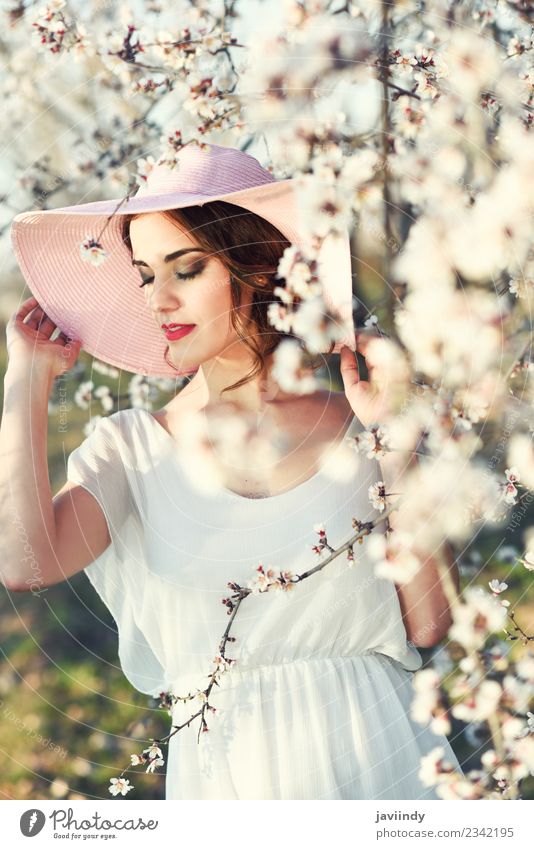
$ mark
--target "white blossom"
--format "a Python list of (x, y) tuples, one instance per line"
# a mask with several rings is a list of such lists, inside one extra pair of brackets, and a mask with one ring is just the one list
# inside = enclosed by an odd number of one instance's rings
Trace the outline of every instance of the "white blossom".
[(500, 701), (502, 693), (502, 689), (500, 685), (497, 681), (487, 680), (482, 682), (469, 697), (453, 705), (451, 711), (453, 716), (466, 722), (485, 720), (494, 713)]
[(412, 292), (404, 301), (402, 310), (396, 312), (396, 323), (400, 337), (413, 356), (415, 367), (430, 378), (439, 378), (445, 387), (455, 387), (483, 380), (488, 370), (494, 368), (500, 353), (501, 336), (498, 329), (500, 307), (488, 293), (480, 291), (463, 292), (435, 285)]
[(344, 233), (350, 225), (352, 217), (352, 212), (348, 197), (338, 189), (335, 182), (321, 182), (315, 174), (299, 178), (297, 198), (300, 217), (308, 231), (322, 237), (331, 232)]
[(420, 723), (425, 724), (431, 720), (434, 712), (438, 706), (439, 702), (439, 691), (440, 677), (436, 670), (431, 668), (415, 671), (412, 681), (415, 691), (415, 695), (411, 702), (410, 711), (411, 718)]
[(360, 461), (345, 439), (343, 442), (327, 449), (321, 457), (320, 464), (320, 472), (329, 479), (337, 483), (347, 482), (355, 479), (360, 465)]
[(365, 542), (368, 554), (373, 564), (374, 573), (376, 577), (394, 581), (400, 584), (411, 581), (418, 572), (422, 564), (417, 552), (414, 548), (414, 541), (413, 536), (405, 532), (396, 532), (389, 540), (384, 533), (373, 533)]
[(293, 340), (285, 339), (276, 348), (273, 355), (273, 363), (271, 371), (272, 376), (282, 390), (299, 394), (306, 394), (315, 392), (319, 386), (312, 372), (306, 373), (303, 363), (303, 353), (299, 343)]
[(355, 451), (363, 453), (368, 459), (379, 459), (385, 456), (389, 449), (389, 436), (386, 428), (382, 426), (377, 425), (365, 430), (352, 437), (347, 437), (347, 442)]
[(534, 489), (534, 454), (532, 438), (525, 434), (516, 432), (509, 438), (507, 458), (510, 465), (520, 470), (521, 479), (529, 489)]
[(106, 386), (98, 386), (93, 392), (94, 397), (99, 398), (103, 407), (104, 411), (109, 412), (113, 409), (114, 405), (113, 397), (110, 389)]
[(98, 266), (102, 264), (108, 255), (103, 248), (101, 244), (96, 241), (88, 234), (80, 245), (80, 254), (83, 260), (88, 262), (94, 266)]
[(418, 776), (423, 784), (428, 787), (439, 783), (452, 769), (452, 765), (444, 759), (444, 748), (441, 746), (437, 746), (430, 752), (421, 758)]
[(93, 431), (99, 422), (103, 417), (99, 415), (97, 415), (90, 418), (89, 422), (85, 423), (82, 429), (85, 436), (89, 436)]
[(328, 349), (331, 342), (344, 339), (347, 334), (347, 327), (334, 317), (330, 318), (322, 296), (314, 296), (302, 302), (299, 306), (293, 319), (292, 326), (293, 332), (302, 338), (311, 354), (320, 353)]
[(528, 653), (519, 658), (516, 663), (516, 670), (518, 675), (523, 679), (531, 684), (534, 684), (534, 654)]
[(495, 595), (499, 594), (508, 588), (508, 586), (505, 582), (501, 582), (497, 579), (493, 579), (492, 581), (488, 582), (490, 588)]
[(510, 748), (515, 760), (512, 771), (513, 780), (518, 780), (529, 775), (534, 775), (534, 739), (530, 734), (514, 742)]
[(94, 385), (93, 381), (83, 381), (74, 394), (74, 400), (77, 405), (83, 409), (89, 409), (89, 404), (92, 398), (92, 392), (94, 388)]
[(385, 485), (383, 481), (379, 481), (369, 486), (368, 493), (372, 506), (380, 512), (384, 511), (386, 504), (386, 500)]
[(448, 68), (447, 83), (461, 98), (474, 98), (483, 87), (490, 87), (500, 67), (500, 60), (498, 51), (492, 39), (480, 37), (477, 33), (466, 28), (453, 28), (447, 45), (444, 51), (444, 58)]
[(128, 779), (122, 778), (111, 778), (110, 783), (109, 792), (114, 796), (120, 794), (124, 796), (130, 791), (134, 789), (134, 785), (131, 785)]
[(119, 378), (119, 370), (97, 359), (93, 359), (92, 368), (96, 371), (102, 374), (107, 375), (113, 378)]
[(150, 174), (154, 169), (156, 163), (153, 157), (150, 155), (145, 158), (139, 158), (136, 163), (137, 169), (136, 181), (141, 186), (145, 184)]
[(458, 642), (467, 650), (478, 649), (482, 648), (489, 634), (499, 631), (503, 628), (506, 618), (506, 611), (495, 597), (487, 593), (479, 587), (467, 587), (463, 593), (463, 600), (453, 611), (453, 623), (449, 631), (449, 638)]
[(376, 315), (372, 314), (366, 320), (364, 323), (364, 326), (369, 328), (374, 327), (378, 324), (378, 319)]
[(503, 687), (504, 697), (508, 705), (516, 711), (520, 713), (525, 713), (529, 707), (533, 694), (531, 681), (523, 681), (511, 674), (506, 674), (503, 680)]

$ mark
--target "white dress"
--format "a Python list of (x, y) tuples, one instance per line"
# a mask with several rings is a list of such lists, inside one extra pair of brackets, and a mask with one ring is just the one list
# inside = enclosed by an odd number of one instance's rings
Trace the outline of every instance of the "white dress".
[[(447, 760), (461, 769), (447, 739), (409, 718), (413, 673), (422, 663), (418, 650), (407, 641), (395, 584), (375, 575), (365, 553), (365, 543), (355, 546), (356, 564), (349, 566), (344, 554), (288, 592), (275, 591), (247, 596), (237, 613), (225, 654), (237, 661), (212, 689), (209, 700), (218, 712), (205, 714), (209, 729), (198, 737), (199, 719), (175, 734), (164, 748), (167, 799), (438, 799), (434, 789), (423, 786), (418, 776), (420, 757), (441, 744)], [(301, 573), (326, 557), (311, 551), (319, 539), (313, 524), (325, 523), (329, 544), (338, 548), (353, 532), (352, 517), (366, 521), (377, 515), (368, 498), (368, 487), (381, 477), (378, 463), (361, 455), (355, 479), (339, 484), (320, 471), (303, 483), (277, 496), (250, 499), (226, 489), (208, 495), (195, 488), (180, 462), (176, 442), (146, 409), (132, 408), (105, 417), (68, 459), (68, 479), (91, 491), (106, 515), (112, 543), (85, 571), (116, 622), (119, 636), (118, 653), (124, 675), (139, 692), (155, 695), (168, 690), (180, 696), (206, 688), (229, 616), (222, 599), (230, 595), (229, 580), (245, 585), (256, 576), (258, 564)], [(171, 722), (181, 724), (201, 707), (197, 699), (176, 705)], [(355, 416), (346, 435), (350, 436), (363, 427)]]

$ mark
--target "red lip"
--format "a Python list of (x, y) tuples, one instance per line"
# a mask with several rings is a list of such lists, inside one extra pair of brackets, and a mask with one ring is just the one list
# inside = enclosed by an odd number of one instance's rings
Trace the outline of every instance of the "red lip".
[(166, 338), (171, 341), (179, 339), (191, 332), (197, 325), (187, 325), (183, 326), (171, 325), (168, 326), (162, 325)]

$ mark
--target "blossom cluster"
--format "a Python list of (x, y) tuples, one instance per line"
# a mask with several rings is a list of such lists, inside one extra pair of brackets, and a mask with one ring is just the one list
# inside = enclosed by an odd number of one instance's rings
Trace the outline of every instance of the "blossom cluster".
[(390, 447), (389, 436), (385, 427), (380, 425), (374, 425), (351, 437), (346, 440), (357, 453), (361, 453), (368, 458), (378, 459), (386, 456)]
[(270, 590), (279, 590), (286, 592), (293, 589), (295, 585), (293, 573), (289, 570), (281, 570), (277, 572), (271, 567), (264, 568), (261, 563), (257, 568), (257, 575), (252, 579), (247, 582), (246, 586), (255, 594), (266, 592)]
[[(329, 310), (325, 304), (319, 268), (319, 248), (292, 245), (285, 249), (277, 270), (278, 277), (285, 279), (284, 285), (275, 286), (273, 293), (278, 299), (269, 304), (267, 313), (270, 324), (279, 331), (285, 333), (294, 333), (304, 341), (308, 350), (313, 353), (324, 351), (332, 341), (345, 338), (348, 329), (337, 313)], [(286, 360), (290, 349), (286, 347)]]

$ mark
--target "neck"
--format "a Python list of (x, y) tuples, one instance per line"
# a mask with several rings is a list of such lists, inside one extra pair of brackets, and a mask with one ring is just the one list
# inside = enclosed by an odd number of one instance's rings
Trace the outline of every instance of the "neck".
[(271, 374), (273, 359), (271, 354), (266, 360), (263, 372), (239, 387), (223, 392), (225, 388), (242, 379), (252, 367), (252, 360), (248, 357), (223, 358), (219, 356), (201, 365), (193, 378), (182, 392), (188, 394), (192, 392), (199, 392), (198, 408), (217, 406), (223, 404), (232, 404), (238, 411), (262, 414), (274, 403), (280, 403), (298, 397), (293, 393), (289, 393), (282, 390)]

